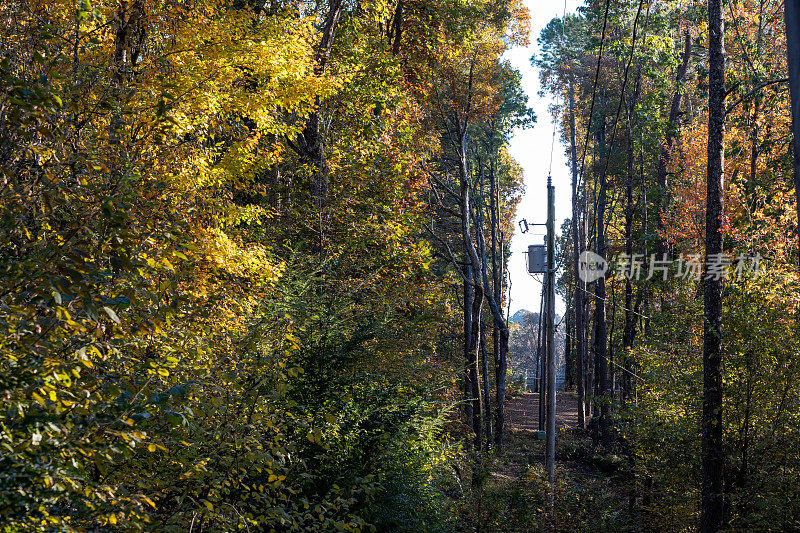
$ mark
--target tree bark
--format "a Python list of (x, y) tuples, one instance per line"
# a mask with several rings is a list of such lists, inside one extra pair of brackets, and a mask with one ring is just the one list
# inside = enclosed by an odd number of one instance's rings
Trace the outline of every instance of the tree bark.
[(490, 376), (488, 358), (486, 346), (485, 324), (481, 318), (480, 340), (481, 364), (481, 386), (483, 397), (484, 431), (485, 437), (485, 448), (488, 448), (492, 440), (492, 424), (490, 390), (489, 381), (490, 383)]
[(794, 176), (796, 200), (796, 212), (798, 223), (798, 256), (800, 260), (800, 0), (784, 0), (787, 47), (787, 60), (790, 90), (790, 98), (792, 114)]
[(657, 169), (656, 182), (660, 191), (660, 210), (657, 222), (659, 238), (657, 252), (659, 259), (668, 252), (668, 245), (663, 236), (663, 218), (668, 208), (669, 202), (669, 188), (667, 167), (669, 163), (673, 145), (679, 134), (679, 126), (678, 121), (681, 114), (681, 104), (684, 92), (683, 87), (686, 77), (692, 45), (689, 32), (687, 29), (684, 34), (684, 48), (682, 56), (682, 61), (676, 72), (676, 89), (671, 102), (665, 139), (661, 147)]
[[(607, 369), (606, 361), (607, 335), (607, 325), (605, 308), (606, 298), (605, 276), (602, 276), (595, 281), (595, 332), (594, 345), (595, 387), (596, 403), (600, 404), (595, 408), (595, 415), (599, 407), (599, 417), (595, 437), (606, 447), (609, 443), (609, 434), (608, 427), (609, 407)], [(605, 212), (607, 200), (607, 181), (605, 173), (602, 169), (599, 175), (599, 189), (596, 218), (596, 253), (604, 259), (606, 255), (605, 228)], [(599, 138), (601, 154), (605, 153), (605, 120), (601, 119)]]
[(478, 270), (473, 267), (472, 272), (473, 279), (472, 282), (475, 289), (475, 297), (472, 308), (472, 328), (470, 341), (469, 366), (473, 422), (472, 423), (474, 434), (474, 445), (476, 450), (481, 449), (483, 442), (483, 428), (482, 424), (483, 412), (481, 397), (479, 358), (480, 341), (482, 321), (481, 320), (483, 299), (481, 298), (482, 288), (478, 281), (480, 274)]
[[(704, 281), (703, 403), (702, 412), (702, 498), (700, 528), (703, 533), (717, 532), (722, 528), (723, 518), (722, 379), (721, 367), (722, 353), (722, 279), (710, 278), (706, 275)], [(709, 24), (709, 102), (707, 164), (707, 192), (705, 249), (707, 274), (708, 262), (723, 251), (722, 219), (723, 215), (724, 147), (725, 119), (725, 69), (723, 0), (708, 0)]]
[(565, 328), (566, 334), (564, 337), (564, 369), (565, 373), (564, 382), (564, 386), (565, 390), (571, 390), (575, 385), (575, 354), (574, 354), (572, 338), (574, 338), (573, 332), (574, 312), (572, 305), (571, 297), (568, 297), (566, 308), (566, 323)]
[[(320, 101), (317, 97), (315, 111), (311, 114), (298, 138), (298, 144), (301, 150), (301, 155), (312, 167), (312, 175), (310, 181), (310, 192), (313, 204), (319, 211), (327, 204), (329, 188), (329, 168), (325, 155), (324, 141), (321, 126), (321, 118)], [(316, 76), (322, 76), (326, 70), (344, 4), (342, 0), (330, 0), (328, 13), (323, 28), (323, 33), (317, 51), (314, 72)]]
[(471, 282), (472, 278), (472, 266), (468, 264), (463, 267), (463, 347), (464, 365), (462, 374), (464, 399), (464, 407), (466, 423), (471, 433), (474, 433), (472, 390), (472, 379), (470, 371), (472, 329), (473, 325), (472, 314), (474, 299), (474, 289)]
[(616, 319), (617, 297), (616, 284), (612, 281), (611, 285), (610, 310), (611, 315), (609, 320), (610, 324), (608, 338), (607, 366), (608, 372), (608, 382), (611, 400), (613, 399), (616, 388), (616, 375), (614, 361), (615, 352), (614, 349), (614, 338), (616, 327)]
[[(547, 369), (546, 361), (547, 347), (547, 335), (541, 335), (541, 326), (540, 333), (539, 354), (538, 358), (539, 362), (538, 372), (539, 376), (538, 389), (539, 387), (538, 408), (538, 430), (545, 430), (546, 418)], [(540, 327), (543, 323), (546, 331), (547, 315), (549, 307), (549, 300), (547, 296), (546, 291), (548, 273), (544, 273), (544, 280), (545, 282), (542, 287), (542, 291), (543, 313), (540, 319)]]
[[(625, 253), (631, 259), (633, 252), (633, 225), (634, 205), (633, 198), (634, 164), (635, 155), (633, 138), (634, 130), (632, 120), (638, 94), (639, 82), (637, 72), (637, 80), (636, 89), (628, 105), (628, 118), (629, 130), (627, 152), (627, 178), (625, 192)], [(630, 353), (633, 347), (636, 331), (636, 319), (633, 309), (633, 293), (632, 276), (627, 276), (625, 282), (624, 308), (625, 306), (623, 337), (623, 365), (626, 370), (630, 370)], [(625, 371), (622, 375), (622, 401), (627, 402), (630, 398), (631, 383), (629, 373)]]
[[(476, 287), (480, 287), (483, 296), (487, 302), (499, 334), (499, 360), (501, 364), (502, 390), (502, 398), (497, 400), (504, 402), (505, 368), (508, 353), (509, 333), (508, 325), (501, 307), (501, 300), (495, 297), (495, 293), (484, 289), (490, 286), (486, 257), (485, 237), (481, 223), (477, 224), (475, 230), (479, 249), (477, 249), (471, 235), (470, 196), (472, 188), (467, 161), (467, 122), (457, 124), (459, 137), (458, 148), (460, 181), (461, 185), (460, 197), (462, 213), (462, 235), (468, 257), (481, 279), (475, 281)], [(502, 428), (495, 441), (498, 447), (502, 447)], [(499, 418), (498, 425), (503, 423), (502, 412)], [(470, 77), (470, 88), (472, 83), (472, 71)], [(495, 291), (500, 286), (498, 281)]]
[(472, 412), (472, 424), (475, 438), (476, 448), (480, 447), (482, 439), (480, 389), (478, 377), (478, 354), (480, 319), (486, 284), (481, 282), (486, 276), (474, 243), (472, 233), (471, 180), (467, 164), (467, 129), (466, 123), (457, 125), (459, 138), (458, 148), (460, 188), (459, 195), (462, 240), (467, 258), (470, 276), (464, 280), (473, 287), (474, 295), (471, 318), (472, 324), (467, 349), (467, 363), (470, 377)]
[[(493, 316), (493, 346), (495, 357), (495, 376), (496, 398), (495, 430), (494, 435), (496, 448), (502, 448), (504, 433), (506, 383), (508, 343), (508, 331), (504, 320), (498, 321), (496, 316)], [(494, 162), (490, 161), (489, 169), (490, 189), (490, 215), (491, 237), (492, 285), (495, 302), (501, 302), (503, 276), (502, 275), (502, 261), (498, 261), (498, 250), (502, 244), (499, 227), (499, 212), (500, 208), (499, 189), (494, 169)], [(500, 333), (503, 327), (506, 332), (502, 339)]]
[[(115, 100), (122, 100), (125, 92), (125, 85), (137, 64), (146, 39), (146, 22), (145, 9), (142, 0), (121, 0), (114, 21), (114, 53), (112, 58), (114, 69), (111, 86)], [(120, 144), (120, 131), (124, 125), (124, 121), (120, 114), (120, 108), (114, 108), (109, 126), (109, 144)]]
[(584, 318), (584, 299), (585, 283), (579, 278), (579, 256), (585, 249), (584, 237), (580, 229), (580, 208), (578, 188), (578, 165), (576, 140), (574, 80), (570, 77), (569, 86), (570, 140), (572, 180), (572, 212), (571, 227), (574, 245), (573, 250), (573, 267), (574, 293), (573, 300), (575, 311), (574, 315), (575, 329), (575, 357), (578, 400), (578, 426), (582, 429), (586, 427), (586, 382), (584, 370), (586, 350)]
[(403, 4), (403, 0), (398, 0), (398, 2), (395, 10), (390, 28), (389, 35), (391, 42), (391, 49), (392, 55), (397, 56), (400, 50), (400, 45), (402, 33), (403, 13), (404, 6)]
[[(545, 296), (543, 290), (540, 296), (540, 310), (537, 318), (536, 347), (536, 360), (535, 364), (536, 372), (536, 383), (535, 392), (539, 393), (541, 391), (542, 379), (541, 365), (543, 348), (542, 343), (542, 323), (544, 315)], [(540, 421), (541, 419), (541, 413), (540, 416)]]

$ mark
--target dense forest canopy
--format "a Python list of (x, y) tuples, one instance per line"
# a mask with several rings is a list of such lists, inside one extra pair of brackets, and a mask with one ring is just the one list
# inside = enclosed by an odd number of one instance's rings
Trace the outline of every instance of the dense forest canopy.
[[(800, 528), (800, 434), (798, 229), (788, 55), (800, 45), (786, 40), (791, 0), (677, 1), (592, 0), (544, 26), (533, 61), (543, 93), (532, 95), (504, 53), (529, 44), (530, 14), (521, 0), (324, 0), (7, 0), (0, 10), (0, 531), (686, 531), (788, 531)], [(509, 316), (509, 259), (524, 171), (508, 152), (513, 133), (536, 123), (528, 98), (554, 97), (553, 124), (568, 158), (572, 212), (555, 241), (555, 291), (567, 306), (563, 317), (551, 314), (557, 346), (545, 346), (548, 303), (531, 300), (521, 321)], [(563, 354), (565, 392), (558, 392), (557, 413), (543, 408), (545, 353)], [(542, 467), (544, 418), (557, 420), (555, 476), (550, 480)], [(582, 266), (586, 257), (610, 268), (587, 282)], [(534, 386), (516, 378), (535, 369)]]
[[(448, 196), (453, 188), (466, 190), (468, 217), (479, 217), (488, 237), (479, 252), (497, 293), (502, 295), (509, 226), (520, 185), (520, 171), (505, 151), (510, 130), (533, 121), (517, 73), (500, 57), (506, 48), (527, 39), (527, 10), (515, 2), (288, 2), (135, 0), (81, 1), (6, 1), (0, 8), (0, 168), (2, 172), (2, 381), (0, 513), (5, 531), (141, 530), (164, 531), (436, 529), (450, 520), (436, 498), (461, 482), (449, 467), (461, 454), (462, 421), (451, 415), (464, 365), (458, 309), (464, 256), (460, 245), (461, 203)], [(471, 275), (483, 286), (480, 265)]]

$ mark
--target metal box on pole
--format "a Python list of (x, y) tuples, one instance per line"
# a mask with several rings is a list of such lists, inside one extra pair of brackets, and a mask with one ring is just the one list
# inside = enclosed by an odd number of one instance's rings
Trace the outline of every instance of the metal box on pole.
[(527, 254), (528, 258), (528, 273), (547, 273), (547, 264), (546, 245), (529, 245)]

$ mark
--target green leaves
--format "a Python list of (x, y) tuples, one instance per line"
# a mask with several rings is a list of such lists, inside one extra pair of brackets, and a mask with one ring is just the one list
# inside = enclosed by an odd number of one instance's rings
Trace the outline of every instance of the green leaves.
[[(442, 45), (440, 23), (408, 10), (402, 46), (423, 60), (401, 60), (387, 52), (382, 25), (394, 6), (372, 4), (345, 17), (325, 75), (313, 72), (319, 36), (316, 13), (262, 12), (256, 21), (252, 10), (213, 0), (189, 11), (182, 3), (90, 1), (41, 3), (47, 19), (20, 0), (0, 4), (8, 52), (0, 62), (3, 146), (0, 170), (0, 368), (0, 510), (14, 531), (152, 530), (184, 532), (191, 523), (215, 530), (367, 530), (378, 498), (390, 501), (381, 484), (386, 471), (407, 482), (407, 494), (421, 494), (434, 460), (433, 430), (422, 439), (415, 428), (430, 411), (413, 403), (414, 394), (427, 396), (449, 370), (436, 353), (444, 348), (446, 285), (431, 272), (432, 252), (420, 239), (424, 205), (418, 160), (436, 149), (421, 100), (428, 88), (429, 44)], [(321, 229), (308, 225), (305, 172), (293, 147), (308, 115), (321, 105), (329, 133), (325, 144), (331, 167), (332, 204)], [(474, 26), (484, 9), (467, 1), (434, 9), (448, 11), (447, 24), (458, 34), (461, 14)], [(506, 71), (509, 102), (519, 103), (518, 79)], [(328, 264), (313, 248), (320, 231)]]

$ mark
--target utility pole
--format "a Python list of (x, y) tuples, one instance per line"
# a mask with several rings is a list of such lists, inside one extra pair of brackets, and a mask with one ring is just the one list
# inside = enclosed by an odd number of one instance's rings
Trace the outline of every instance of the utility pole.
[(552, 483), (554, 479), (555, 447), (556, 383), (556, 365), (554, 349), (554, 334), (555, 326), (554, 322), (555, 270), (554, 207), (554, 189), (550, 175), (548, 175), (547, 188), (548, 207), (547, 212), (547, 275), (546, 279), (547, 299), (547, 311), (546, 315), (547, 335), (547, 416), (546, 443), (546, 468), (548, 475), (548, 480)]
[[(792, 113), (792, 123), (794, 155), (794, 164), (796, 197), (800, 199), (800, 0), (784, 0), (787, 46), (787, 59), (790, 93), (790, 105)], [(800, 220), (800, 200), (797, 205), (798, 220)], [(800, 229), (797, 236), (800, 244)], [(800, 247), (797, 253), (800, 254)]]

